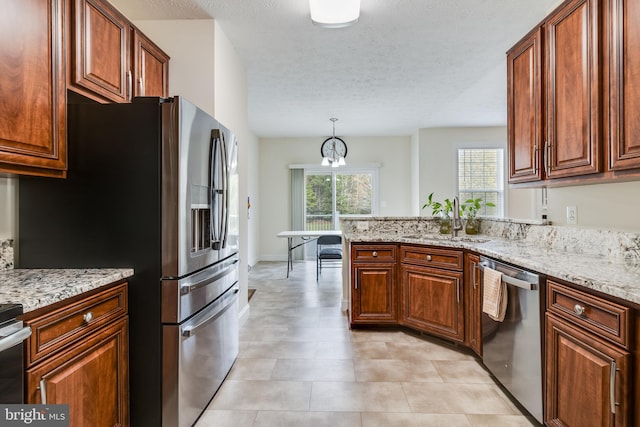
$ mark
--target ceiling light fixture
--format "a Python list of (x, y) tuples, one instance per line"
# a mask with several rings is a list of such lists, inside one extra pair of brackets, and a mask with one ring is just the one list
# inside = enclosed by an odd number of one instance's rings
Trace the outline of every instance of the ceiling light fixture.
[(330, 118), (333, 124), (333, 132), (332, 137), (328, 138), (322, 143), (321, 152), (323, 159), (321, 165), (324, 166), (328, 166), (337, 167), (346, 165), (345, 159), (347, 152), (347, 147), (345, 142), (340, 138), (335, 136), (335, 122), (339, 119), (335, 118)]
[(350, 26), (358, 21), (360, 13), (360, 0), (309, 0), (311, 16), (312, 22), (316, 25), (327, 28), (340, 28)]

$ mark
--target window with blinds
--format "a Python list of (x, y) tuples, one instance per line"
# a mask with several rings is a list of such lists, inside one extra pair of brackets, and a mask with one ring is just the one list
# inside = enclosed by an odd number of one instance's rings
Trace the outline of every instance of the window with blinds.
[(496, 207), (488, 207), (482, 204), (482, 209), (478, 210), (478, 215), (485, 216), (502, 217), (504, 210), (504, 192), (503, 165), (504, 149), (458, 149), (458, 192), (461, 204), (467, 200), (480, 198), (485, 202), (492, 202)]

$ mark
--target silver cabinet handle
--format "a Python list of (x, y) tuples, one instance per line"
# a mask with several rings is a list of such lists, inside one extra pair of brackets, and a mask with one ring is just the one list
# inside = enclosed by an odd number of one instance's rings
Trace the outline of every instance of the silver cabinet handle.
[(142, 96), (146, 95), (145, 94), (144, 86), (142, 77), (141, 79), (140, 77), (138, 80), (139, 95)]
[(127, 95), (128, 101), (131, 101), (132, 99), (132, 94), (133, 90), (132, 85), (132, 74), (130, 70), (128, 70), (127, 73)]
[(616, 370), (617, 368), (615, 360), (611, 362), (610, 381), (610, 410), (612, 414), (616, 413), (615, 391), (616, 387)]
[(377, 251), (373, 251), (372, 255), (374, 258), (378, 256), (378, 255)]
[(40, 381), (40, 388), (41, 400), (41, 404), (45, 405), (47, 404), (46, 387), (46, 381), (43, 377)]
[(426, 258), (427, 261), (432, 261), (432, 259), (431, 255), (427, 255)]
[(472, 279), (471, 279), (473, 284), (473, 288), (476, 289), (477, 287), (476, 278), (476, 274), (477, 264), (474, 263), (472, 267)]
[(574, 312), (578, 315), (582, 315), (584, 314), (586, 310), (585, 307), (578, 304), (577, 303), (574, 307)]
[(550, 173), (550, 161), (551, 149), (551, 145), (547, 140), (545, 143), (545, 153), (544, 164), (545, 172), (547, 176), (548, 177)]
[(90, 323), (94, 318), (94, 316), (92, 312), (90, 311), (83, 315), (83, 319), (85, 322), (86, 323)]
[(539, 157), (538, 159), (539, 148), (537, 143), (535, 143), (534, 148), (534, 173), (537, 175), (539, 171)]
[(458, 279), (456, 282), (456, 294), (457, 304), (461, 303), (460, 302), (460, 282)]

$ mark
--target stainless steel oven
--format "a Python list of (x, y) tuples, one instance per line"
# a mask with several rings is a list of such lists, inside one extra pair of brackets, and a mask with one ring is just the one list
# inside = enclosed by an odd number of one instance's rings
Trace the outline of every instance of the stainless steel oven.
[(24, 397), (24, 386), (23, 382), (24, 376), (23, 343), (31, 334), (31, 329), (28, 327), (24, 327), (22, 322), (16, 319), (22, 312), (22, 306), (18, 304), (0, 304), (0, 404), (18, 404), (23, 403)]
[(541, 321), (543, 307), (541, 289), (544, 283), (543, 276), (490, 258), (480, 257), (480, 269), (490, 268), (501, 273), (501, 280), (507, 292), (507, 305), (504, 320), (500, 321), (493, 320), (484, 312), (482, 319), (483, 351), (483, 363), (500, 383), (506, 388), (527, 411), (541, 423), (543, 422), (542, 336)]

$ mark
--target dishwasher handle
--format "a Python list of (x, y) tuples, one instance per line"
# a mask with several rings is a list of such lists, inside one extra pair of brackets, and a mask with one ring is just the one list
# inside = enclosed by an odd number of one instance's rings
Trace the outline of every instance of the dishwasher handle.
[(25, 340), (30, 336), (32, 332), (30, 327), (26, 326), (19, 329), (17, 331), (5, 336), (0, 336), (0, 352), (1, 352), (21, 343)]
[[(508, 275), (498, 269), (499, 272), (502, 273), (502, 280), (506, 283), (528, 291), (533, 291), (537, 289), (537, 284), (522, 280)], [(480, 263), (479, 268), (484, 271), (484, 269), (489, 267), (483, 263)]]

